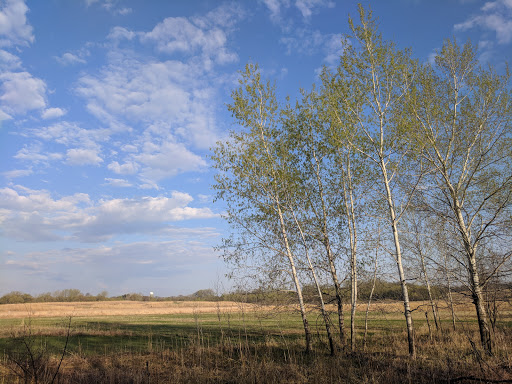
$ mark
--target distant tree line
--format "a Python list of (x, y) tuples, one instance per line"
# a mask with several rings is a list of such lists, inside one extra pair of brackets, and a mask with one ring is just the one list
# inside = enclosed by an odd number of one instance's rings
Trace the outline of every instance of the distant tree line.
[(48, 292), (33, 296), (29, 294), (17, 291), (10, 292), (0, 297), (0, 304), (14, 304), (25, 303), (48, 302), (74, 302), (97, 301), (109, 300), (107, 291), (103, 291), (95, 295), (88, 293), (83, 293), (77, 289), (65, 289), (63, 290), (59, 290), (52, 293)]
[[(295, 293), (291, 291), (257, 289), (244, 291), (240, 290), (219, 294), (212, 289), (201, 289), (189, 295), (168, 296), (162, 297), (152, 297), (138, 293), (129, 293), (116, 296), (108, 296), (107, 290), (95, 295), (84, 293), (77, 289), (65, 289), (49, 293), (36, 295), (15, 291), (6, 294), (0, 297), (0, 304), (12, 304), (58, 302), (81, 302), (126, 300), (127, 301), (231, 301), (249, 303), (280, 304), (288, 304), (293, 301)], [(400, 283), (376, 279), (375, 288), (372, 294), (373, 300), (402, 301)], [(427, 286), (419, 284), (409, 284), (410, 297), (411, 301), (426, 301), (430, 299)], [(317, 297), (316, 286), (310, 284), (303, 287), (304, 299), (307, 304), (317, 304)], [(365, 301), (369, 300), (373, 281), (360, 281), (359, 286), (359, 299)], [(448, 287), (440, 285), (434, 285), (429, 288), (436, 299), (447, 299)], [(333, 303), (337, 298), (332, 286), (321, 286), (322, 291), (326, 297), (326, 303)], [(498, 285), (498, 291), (502, 293), (502, 299), (512, 298), (512, 283)], [(466, 296), (471, 294), (464, 285), (451, 287), (451, 292)], [(344, 285), (341, 290), (343, 298), (350, 297), (350, 286)]]
[(129, 293), (116, 296), (108, 296), (108, 291), (103, 291), (95, 295), (88, 293), (83, 293), (77, 289), (66, 289), (56, 291), (52, 293), (48, 292), (37, 295), (32, 295), (17, 291), (10, 292), (0, 297), (0, 304), (13, 304), (32, 303), (55, 302), (80, 302), (103, 301), (114, 301), (118, 300), (139, 301), (214, 301), (223, 300), (222, 296), (218, 296), (212, 289), (205, 289), (199, 290), (189, 295), (183, 295), (163, 297), (144, 295), (141, 293)]

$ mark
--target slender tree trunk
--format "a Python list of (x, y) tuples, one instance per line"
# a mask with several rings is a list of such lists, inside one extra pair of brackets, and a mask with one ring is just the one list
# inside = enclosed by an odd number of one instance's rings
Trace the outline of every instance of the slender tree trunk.
[(478, 270), (476, 259), (476, 245), (471, 245), (471, 236), (466, 226), (462, 213), (461, 206), (453, 188), (451, 188), (452, 197), (454, 201), (453, 205), (464, 246), (468, 263), (468, 271), (470, 276), (470, 280), (473, 302), (475, 306), (479, 328), (481, 343), (483, 348), (488, 355), (492, 355), (492, 339), (487, 314), (484, 307), (484, 300)]
[(415, 356), (415, 352), (414, 331), (409, 298), (402, 261), (402, 256), (398, 232), (397, 219), (388, 176), (386, 166), (382, 157), (380, 159), (380, 166), (382, 173), (386, 191), (387, 200), (395, 247), (395, 259), (397, 266), (400, 282), (402, 293), (402, 297), (404, 305), (404, 312), (407, 330), (409, 355), (414, 358)]
[(294, 258), (290, 248), (287, 234), (286, 227), (279, 202), (277, 202), (277, 209), (279, 217), (281, 229), (282, 234), (287, 256), (289, 261), (293, 279), (299, 303), (299, 306), (302, 320), (305, 334), (306, 348), (306, 353), (310, 353), (312, 349), (312, 345), (311, 334), (308, 323), (304, 301), (301, 287), (296, 269), (295, 264)]
[(342, 183), (345, 207), (349, 231), (350, 249), (351, 255), (350, 259), (351, 275), (351, 350), (355, 352), (356, 342), (356, 336), (355, 319), (357, 307), (357, 230), (355, 224), (355, 218), (351, 170), (349, 154), (346, 155), (346, 173), (344, 168), (342, 171), (343, 175)]
[(430, 283), (427, 273), (426, 265), (425, 264), (424, 255), (421, 249), (419, 249), (420, 256), (423, 275), (424, 275), (425, 282), (427, 289), (430, 303), (433, 314), (436, 330), (438, 332), (439, 328), (437, 317), (437, 313), (434, 301), (432, 295)]
[(341, 287), (338, 278), (336, 268), (334, 263), (334, 259), (328, 238), (324, 238), (324, 243), (328, 257), (329, 264), (329, 268), (333, 282), (335, 292), (337, 307), (339, 330), (339, 334), (341, 346), (344, 347), (346, 340), (344, 322), (344, 318), (343, 303)]
[(369, 311), (373, 295), (375, 288), (377, 275), (378, 263), (378, 252), (376, 249), (375, 259), (375, 263), (373, 279), (372, 286), (367, 305), (366, 309), (365, 318), (364, 332), (363, 343), (363, 350), (366, 350), (366, 345), (368, 326), (368, 321)]
[(331, 356), (334, 356), (336, 352), (331, 331), (330, 324), (330, 320), (326, 309), (322, 291), (316, 274), (312, 263), (309, 254), (307, 245), (304, 234), (302, 228), (297, 219), (295, 215), (292, 210), (293, 216), (301, 237), (304, 248), (306, 258), (308, 263), (308, 267), (311, 273), (316, 287), (321, 306), (321, 313), (324, 320), (327, 335), (329, 343), (330, 351)]
[(476, 263), (476, 259), (473, 252), (470, 258), (469, 267), (470, 277), (472, 289), (472, 297), (476, 310), (482, 347), (488, 355), (492, 355), (492, 341), (488, 318), (486, 311), (485, 311), (483, 294), (480, 282)]
[(335, 293), (337, 305), (338, 320), (340, 344), (344, 348), (346, 336), (345, 334), (343, 304), (341, 288), (339, 283), (335, 263), (334, 256), (331, 249), (327, 226), (327, 219), (328, 215), (325, 202), (323, 186), (320, 169), (320, 163), (316, 153), (313, 150), (313, 157), (315, 161), (314, 170), (316, 177), (319, 190), (322, 212), (322, 231), (323, 243), (326, 251), (329, 269), (335, 290)]
[(454, 307), (453, 303), (453, 299), (451, 289), (450, 277), (448, 271), (447, 261), (447, 257), (445, 253), (444, 255), (444, 266), (446, 279), (447, 283), (448, 295), (449, 303), (451, 311), (452, 323), (453, 331), (456, 331), (456, 323)]

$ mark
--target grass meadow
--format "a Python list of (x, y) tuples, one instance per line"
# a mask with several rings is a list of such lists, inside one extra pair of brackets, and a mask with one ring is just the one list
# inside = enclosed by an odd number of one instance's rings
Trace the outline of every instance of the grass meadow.
[(408, 358), (405, 325), (401, 303), (374, 303), (369, 314), (367, 344), (363, 344), (365, 305), (358, 307), (357, 323), (357, 350), (349, 351), (339, 343), (337, 355), (330, 356), (323, 323), (316, 308), (310, 307), (309, 320), (314, 336), (313, 353), (304, 354), (303, 331), (300, 316), (292, 307), (263, 306), (226, 302), (107, 302), (92, 303), (45, 303), (0, 305), (0, 383), (305, 383), (499, 383), (512, 382), (512, 308), (509, 302), (501, 302), (494, 330), (494, 356), (485, 356), (480, 348), (476, 322), (471, 303), (460, 303), (456, 308), (457, 319), (454, 331), (449, 309), (441, 307), (441, 328), (436, 330), (431, 314), (424, 315), (428, 307), (425, 302), (414, 302), (414, 321), (418, 351), (415, 359)]

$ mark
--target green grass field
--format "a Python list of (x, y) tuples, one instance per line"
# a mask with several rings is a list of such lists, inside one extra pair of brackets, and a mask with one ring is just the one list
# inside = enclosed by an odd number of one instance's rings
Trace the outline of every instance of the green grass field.
[[(474, 379), (493, 380), (512, 380), (512, 310), (504, 306), (494, 334), (495, 343), (494, 356), (484, 356), (480, 349), (476, 322), (470, 310), (461, 309), (458, 314), (457, 328), (454, 332), (448, 311), (442, 311), (442, 328), (436, 331), (430, 316), (430, 333), (423, 310), (414, 311), (414, 321), (418, 351), (417, 359), (411, 360), (407, 354), (407, 343), (403, 315), (391, 304), (378, 307), (369, 315), (367, 346), (363, 351), (364, 312), (359, 312), (357, 318), (357, 350), (351, 353), (339, 343), (337, 356), (330, 356), (324, 326), (318, 313), (312, 309), (308, 317), (314, 337), (314, 351), (308, 355), (304, 354), (303, 331), (300, 316), (288, 309), (205, 313), (72, 317), (69, 329), (69, 317), (33, 317), (0, 319), (0, 370), (3, 382), (50, 382), (69, 383), (157, 383), (208, 382), (213, 383), (238, 382), (249, 383), (308, 382), (329, 383), (333, 382), (374, 383), (406, 382), (419, 383), (456, 382), (475, 382)], [(55, 376), (67, 339), (67, 345), (58, 374)]]

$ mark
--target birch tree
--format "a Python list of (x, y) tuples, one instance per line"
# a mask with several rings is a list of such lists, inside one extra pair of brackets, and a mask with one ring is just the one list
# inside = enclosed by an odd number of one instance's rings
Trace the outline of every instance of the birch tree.
[[(335, 80), (325, 86), (330, 88), (332, 93), (331, 100), (336, 100), (335, 106), (339, 110), (337, 117), (341, 126), (355, 129), (355, 135), (346, 135), (354, 149), (364, 156), (371, 166), (377, 168), (379, 183), (386, 209), (386, 216), (391, 228), (393, 249), (391, 253), (396, 263), (402, 294), (408, 339), (409, 355), (415, 356), (414, 332), (408, 292), (402, 258), (399, 222), (407, 204), (411, 193), (403, 193), (400, 187), (400, 177), (415, 166), (404, 161), (409, 153), (408, 143), (405, 139), (409, 128), (404, 117), (403, 105), (410, 88), (410, 84), (415, 72), (416, 62), (411, 59), (409, 51), (398, 50), (393, 43), (384, 41), (379, 33), (371, 12), (366, 13), (361, 5), (359, 9), (360, 24), (356, 25), (350, 17), (349, 22), (352, 34), (345, 43)], [(408, 173), (407, 178), (416, 178)]]
[(345, 338), (343, 300), (342, 289), (337, 264), (339, 258), (335, 249), (340, 237), (339, 228), (343, 216), (342, 197), (339, 192), (340, 182), (340, 174), (334, 165), (334, 152), (329, 144), (328, 133), (330, 121), (324, 114), (321, 98), (315, 90), (309, 93), (303, 92), (303, 99), (296, 104), (295, 108), (288, 110), (285, 128), (295, 156), (293, 163), (298, 171), (303, 195), (303, 205), (306, 209), (307, 221), (307, 234), (318, 242), (324, 250), (323, 264), (331, 278), (334, 289), (337, 307), (340, 344), (345, 346)]
[[(217, 191), (217, 199), (222, 199), (226, 204), (226, 219), (233, 229), (256, 244), (257, 250), (251, 250), (245, 241), (232, 243), (228, 241), (225, 248), (225, 258), (231, 262), (239, 263), (251, 252), (263, 258), (255, 263), (275, 262), (284, 259), (287, 264), (287, 270), (295, 290), (305, 333), (306, 352), (311, 352), (311, 333), (309, 327), (296, 258), (291, 243), (286, 208), (286, 198), (292, 185), (290, 181), (292, 168), (286, 160), (289, 152), (280, 142), (281, 126), (281, 109), (276, 99), (275, 88), (272, 84), (263, 82), (257, 66), (249, 64), (241, 74), (240, 85), (232, 94), (233, 103), (227, 106), (237, 123), (237, 129), (232, 131), (227, 141), (217, 143), (212, 158), (215, 167), (218, 171), (214, 187)], [(278, 264), (277, 268), (282, 270), (286, 265)]]
[[(512, 248), (512, 232), (509, 223), (512, 207), (512, 106), (509, 87), (510, 73), (500, 75), (491, 67), (485, 69), (478, 65), (475, 48), (468, 42), (462, 47), (454, 41), (447, 40), (435, 59), (435, 65), (425, 65), (419, 75), (416, 90), (410, 94), (410, 112), (416, 121), (416, 134), (411, 136), (424, 159), (432, 167), (423, 189), (424, 204), (432, 213), (447, 221), (454, 230), (454, 238), (458, 240), (459, 247), (454, 255), (467, 272), (469, 285), (477, 316), (482, 347), (488, 354), (492, 354), (492, 339), (482, 291), (487, 283), (511, 256)], [(482, 275), (485, 264), (485, 254), (482, 250), (484, 245), (491, 248), (499, 261)]]

